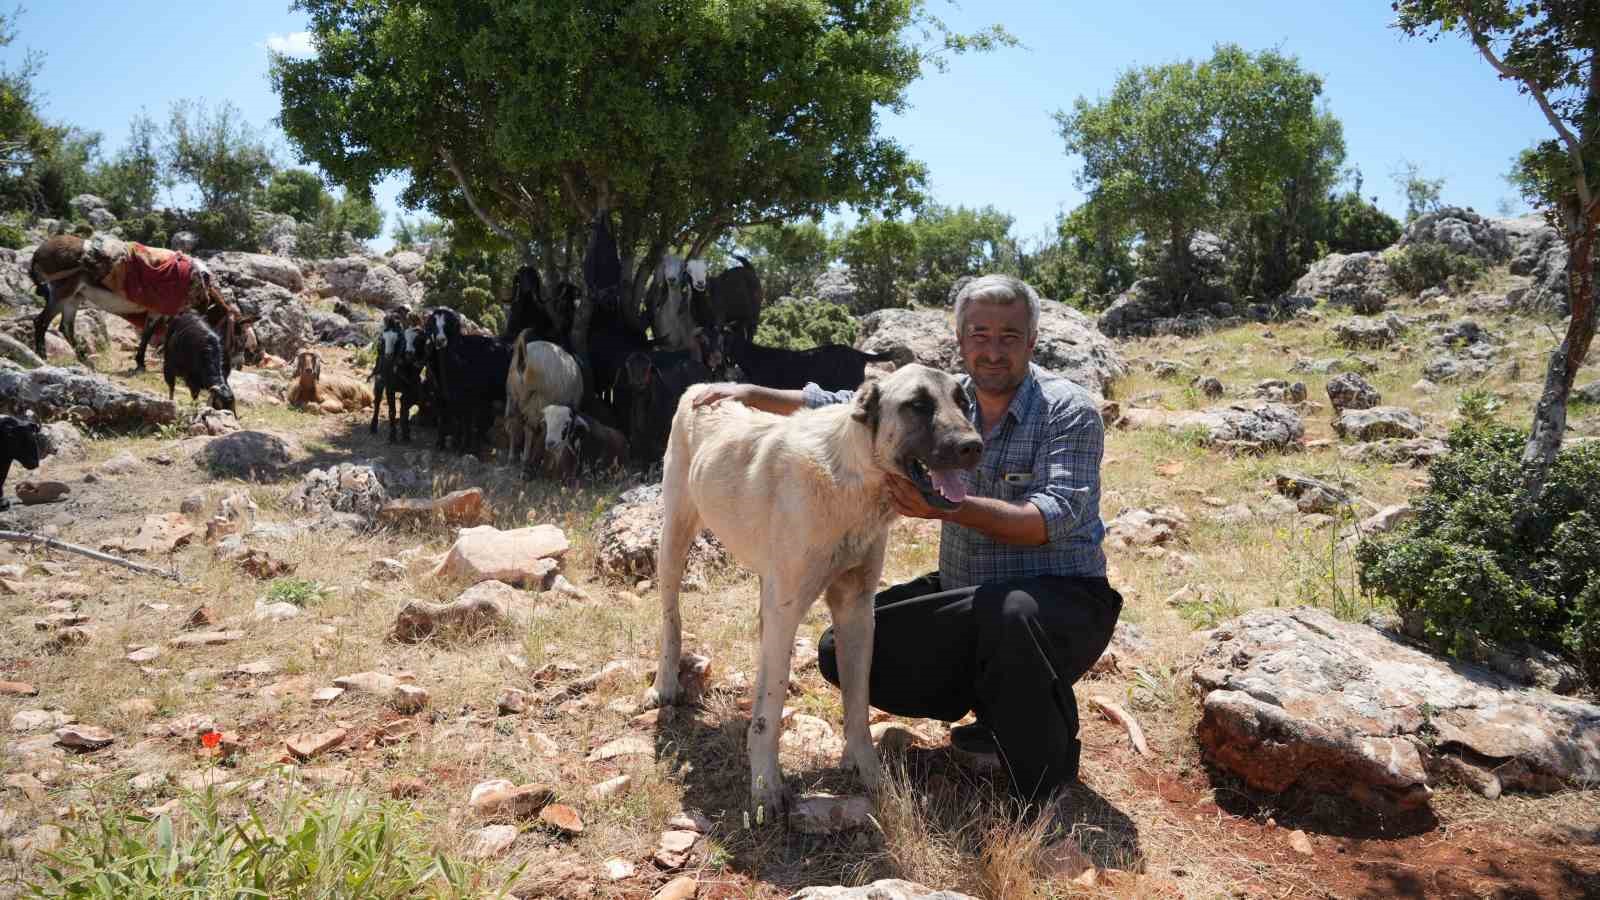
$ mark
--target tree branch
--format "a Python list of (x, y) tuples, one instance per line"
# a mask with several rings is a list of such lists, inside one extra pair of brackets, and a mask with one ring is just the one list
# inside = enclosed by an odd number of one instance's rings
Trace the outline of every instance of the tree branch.
[(469, 186), (463, 172), (448, 149), (440, 147), (439, 154), (456, 180), (470, 209), (492, 232), (502, 237), (516, 246), (520, 246), (525, 242), (503, 225), (493, 219), (480, 207)]

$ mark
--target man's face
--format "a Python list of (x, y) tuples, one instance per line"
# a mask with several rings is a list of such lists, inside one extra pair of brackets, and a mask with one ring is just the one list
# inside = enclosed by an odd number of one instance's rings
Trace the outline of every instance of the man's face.
[(967, 307), (963, 331), (958, 336), (958, 345), (963, 362), (977, 389), (987, 393), (1007, 393), (1016, 389), (1026, 377), (1036, 339), (1029, 332), (1029, 308), (1027, 303), (1019, 300), (1009, 304), (973, 303)]

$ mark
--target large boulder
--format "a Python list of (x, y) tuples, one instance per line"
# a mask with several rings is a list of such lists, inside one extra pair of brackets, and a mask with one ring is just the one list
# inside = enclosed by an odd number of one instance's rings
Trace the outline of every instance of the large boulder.
[(1513, 289), (1507, 296), (1512, 306), (1529, 312), (1564, 316), (1570, 313), (1567, 278), (1569, 251), (1559, 231), (1544, 222), (1543, 217), (1531, 216), (1520, 219), (1498, 220), (1511, 239), (1512, 257), (1509, 267), (1511, 274), (1530, 278), (1530, 285)]
[(208, 267), (220, 275), (225, 272), (234, 279), (241, 277), (274, 284), (296, 293), (304, 289), (304, 277), (300, 268), (293, 260), (280, 256), (238, 252), (224, 252), (216, 255), (207, 260)]
[(1401, 323), (1392, 316), (1381, 318), (1362, 316), (1356, 316), (1337, 322), (1330, 329), (1338, 344), (1351, 349), (1377, 349), (1385, 347), (1394, 341), (1402, 329)]
[(515, 586), (539, 588), (553, 569), (551, 562), (559, 560), (570, 547), (562, 530), (553, 525), (544, 524), (503, 531), (488, 525), (461, 529), (455, 543), (434, 573), (434, 577), (465, 582), (470, 585), (486, 581), (498, 581)]
[(1340, 456), (1344, 461), (1365, 463), (1380, 462), (1396, 465), (1425, 466), (1448, 453), (1448, 446), (1444, 441), (1430, 438), (1415, 438), (1411, 439), (1385, 439), (1355, 444), (1341, 449)]
[[(595, 529), (597, 550), (595, 566), (597, 575), (627, 581), (656, 578), (657, 557), (663, 514), (660, 483), (634, 488), (622, 494), (614, 506), (603, 515)], [(690, 548), (689, 569), (700, 579), (707, 570), (727, 566), (731, 561), (718, 540), (707, 529), (698, 536)]]
[(1428, 805), (1433, 780), (1441, 774), (1464, 778), (1477, 790), (1494, 797), (1504, 788), (1541, 792), (1600, 781), (1600, 706), (1520, 686), (1492, 671), (1418, 651), (1390, 633), (1366, 625), (1343, 622), (1323, 610), (1257, 609), (1214, 630), (1192, 674), (1203, 695), (1203, 715), (1196, 732), (1205, 757), (1260, 791), (1281, 792), (1293, 788), (1346, 796), (1376, 811), (1396, 814)]
[(1313, 263), (1306, 273), (1297, 280), (1294, 290), (1294, 294), (1327, 300), (1334, 293), (1336, 288), (1353, 287), (1362, 292), (1389, 293), (1392, 289), (1388, 266), (1377, 252), (1362, 252), (1351, 254), (1331, 254)]
[(0, 304), (18, 307), (30, 307), (41, 301), (28, 272), (28, 266), (31, 261), (31, 253), (25, 261), (21, 259), (17, 251), (6, 248), (0, 248)]
[(1203, 445), (1219, 449), (1264, 452), (1270, 450), (1286, 450), (1297, 447), (1304, 434), (1304, 423), (1295, 411), (1281, 404), (1268, 402), (1246, 402), (1223, 407), (1214, 407), (1173, 417), (1167, 421), (1167, 428), (1174, 433), (1195, 435)]
[(422, 269), (425, 263), (423, 255), (413, 250), (401, 250), (391, 255), (388, 259), (388, 266), (398, 274), (409, 284), (415, 284), (420, 278)]
[(811, 293), (820, 301), (842, 305), (848, 308), (853, 308), (858, 294), (858, 289), (848, 268), (830, 268), (817, 276), (811, 288)]
[(264, 431), (240, 431), (219, 437), (198, 439), (199, 447), (194, 458), (196, 463), (217, 476), (253, 480), (269, 480), (279, 478), (303, 452), (292, 437)]
[(102, 376), (88, 374), (78, 370), (45, 366), (26, 371), (0, 366), (0, 412), (19, 416), (30, 413), (41, 422), (67, 420), (84, 427), (116, 430), (163, 424), (176, 421), (177, 404), (152, 394), (125, 388)]
[(1414, 413), (1401, 407), (1387, 406), (1376, 406), (1362, 409), (1346, 409), (1334, 420), (1333, 427), (1339, 437), (1365, 441), (1375, 441), (1387, 439), (1413, 439), (1421, 436), (1425, 428), (1425, 422)]
[(1382, 398), (1378, 390), (1359, 374), (1354, 372), (1347, 372), (1333, 376), (1326, 384), (1326, 392), (1336, 416), (1346, 410), (1356, 410), (1369, 409), (1381, 405)]
[(411, 303), (411, 292), (406, 280), (387, 265), (361, 257), (346, 257), (329, 261), (322, 272), (327, 286), (326, 295), (336, 295), (347, 301), (362, 303), (387, 310)]
[(85, 193), (74, 196), (67, 203), (79, 217), (87, 218), (90, 212), (96, 209), (106, 209), (109, 205), (107, 201), (96, 195)]
[[(1114, 381), (1127, 373), (1113, 342), (1099, 332), (1093, 321), (1077, 310), (1053, 300), (1041, 299), (1038, 340), (1033, 361), (1048, 372), (1066, 377), (1100, 396), (1110, 395)], [(922, 309), (891, 309), (875, 311), (862, 319), (857, 347), (867, 352), (895, 354), (898, 362), (916, 362), (953, 373), (964, 372), (956, 342), (953, 312)]]
[(308, 311), (304, 303), (296, 296), (284, 292), (262, 303), (257, 307), (256, 314), (260, 317), (253, 327), (262, 350), (285, 360), (293, 360), (299, 351), (315, 339)]
[(1441, 244), (1454, 251), (1492, 263), (1503, 262), (1511, 257), (1510, 238), (1504, 226), (1497, 221), (1483, 216), (1471, 210), (1455, 207), (1447, 207), (1421, 215), (1406, 227), (1396, 245), (1401, 249), (1413, 244)]
[(376, 521), (379, 511), (387, 504), (389, 497), (379, 470), (383, 466), (361, 463), (340, 463), (325, 469), (314, 469), (307, 473), (289, 495), (286, 502), (291, 509), (318, 519), (333, 519), (335, 513), (353, 515), (357, 523), (369, 525)]

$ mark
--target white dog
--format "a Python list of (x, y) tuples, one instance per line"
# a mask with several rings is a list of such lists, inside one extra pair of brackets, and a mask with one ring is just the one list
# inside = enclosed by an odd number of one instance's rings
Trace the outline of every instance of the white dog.
[(648, 706), (672, 703), (680, 698), (681, 623), (679, 597), (689, 544), (702, 527), (709, 527), (734, 557), (761, 577), (759, 621), (760, 660), (747, 743), (751, 764), (752, 804), (758, 822), (780, 816), (789, 806), (778, 761), (782, 703), (787, 693), (794, 639), (799, 623), (819, 594), (825, 595), (834, 624), (845, 713), (844, 765), (853, 766), (869, 789), (879, 784), (878, 758), (867, 727), (868, 689), (873, 637), (873, 598), (882, 568), (888, 529), (896, 514), (889, 502), (886, 479), (893, 474), (911, 479), (931, 503), (944, 504), (965, 496), (958, 470), (977, 464), (983, 442), (965, 416), (965, 397), (954, 377), (921, 365), (909, 365), (882, 379), (868, 381), (850, 402), (780, 417), (727, 401), (695, 409), (693, 403), (705, 387), (690, 388), (677, 406), (664, 465), (664, 521), (658, 556), (663, 617), (660, 658), (655, 683), (645, 698)]

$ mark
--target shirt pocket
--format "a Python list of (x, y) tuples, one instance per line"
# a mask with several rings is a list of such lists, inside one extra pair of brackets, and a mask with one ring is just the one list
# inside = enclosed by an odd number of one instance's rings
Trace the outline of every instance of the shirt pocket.
[(998, 495), (1000, 499), (1013, 502), (1018, 501), (1034, 493), (1035, 478), (1031, 468), (1025, 469), (1003, 468), (997, 479)]

